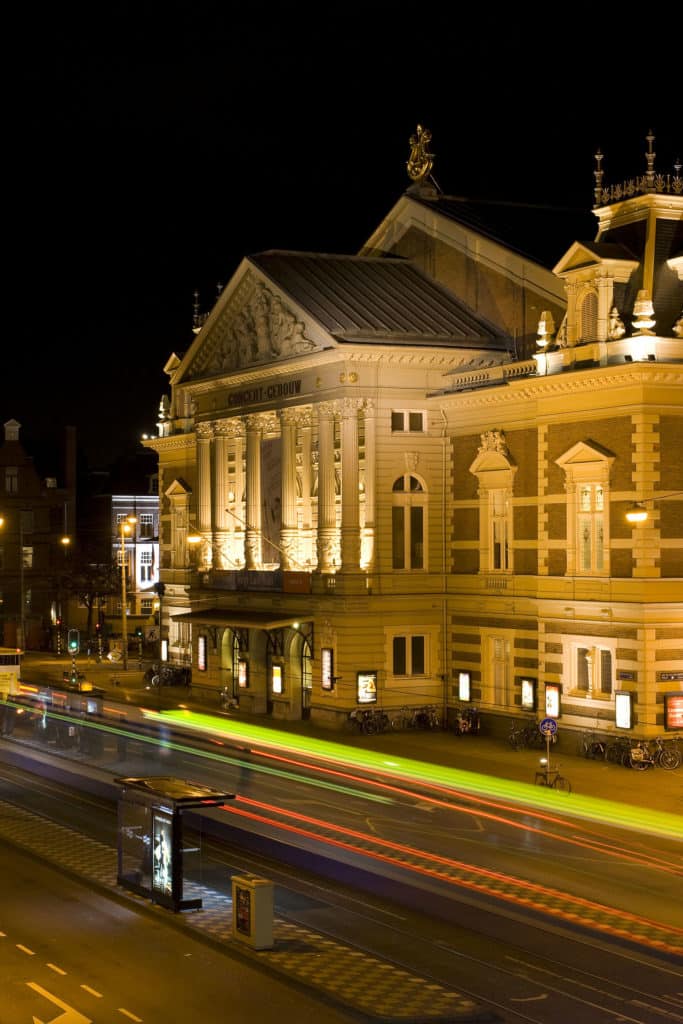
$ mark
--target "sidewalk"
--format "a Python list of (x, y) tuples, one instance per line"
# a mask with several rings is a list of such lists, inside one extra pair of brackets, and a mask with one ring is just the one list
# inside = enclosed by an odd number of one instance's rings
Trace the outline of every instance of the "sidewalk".
[[(281, 731), (322, 739), (388, 754), (397, 754), (414, 760), (443, 765), (519, 782), (533, 783), (544, 749), (514, 751), (504, 739), (487, 736), (485, 730), (477, 736), (459, 736), (450, 731), (409, 729), (369, 736), (346, 730), (334, 731), (307, 721), (274, 720), (265, 716), (249, 716), (236, 709), (228, 717)], [(570, 780), (573, 792), (656, 810), (683, 814), (683, 766), (673, 772), (658, 768), (640, 772), (610, 763), (589, 760), (578, 754), (576, 746), (579, 737), (559, 729), (559, 742), (551, 750), (552, 760), (562, 765), (562, 773)], [(127, 672), (120, 664), (77, 658), (77, 667), (93, 685), (104, 690), (113, 699), (149, 705), (158, 710), (181, 706), (206, 713), (221, 713), (217, 698), (215, 705), (195, 698), (186, 688), (166, 687), (149, 689), (143, 674), (150, 663), (141, 664), (131, 656)], [(22, 676), (27, 681), (61, 683), (63, 671), (71, 668), (70, 658), (28, 652), (23, 659)]]

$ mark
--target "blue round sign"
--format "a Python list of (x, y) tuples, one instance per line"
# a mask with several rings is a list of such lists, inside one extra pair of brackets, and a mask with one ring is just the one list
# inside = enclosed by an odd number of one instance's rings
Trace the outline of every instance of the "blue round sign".
[(544, 718), (539, 724), (539, 730), (544, 735), (554, 735), (557, 731), (557, 721), (552, 718)]

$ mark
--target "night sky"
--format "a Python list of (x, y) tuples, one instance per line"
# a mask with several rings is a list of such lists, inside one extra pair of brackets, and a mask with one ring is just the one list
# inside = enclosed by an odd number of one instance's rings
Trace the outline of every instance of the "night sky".
[(105, 464), (155, 426), (159, 400), (167, 385), (162, 367), (171, 352), (184, 352), (192, 341), (193, 291), (197, 289), (205, 312), (246, 255), (270, 248), (355, 253), (410, 184), (405, 169), (411, 135), (419, 122), (431, 131), (435, 179), (443, 192), (476, 198), (501, 198), (591, 209), (595, 149), (602, 149), (607, 179), (618, 181), (644, 172), (645, 135), (653, 129), (658, 171), (669, 171), (683, 149), (679, 81), (675, 82), (674, 53), (650, 55), (644, 32), (591, 26), (542, 28), (511, 11), (503, 21), (490, 7), (480, 24), (417, 7), (370, 3), (331, 10), (326, 6), (251, 5), (246, 15), (230, 3), (139, 3), (26, 9), (6, 39), (11, 71), (5, 151), (6, 251), (10, 272), (6, 303), (2, 420), (19, 419), (26, 444), (75, 424), (79, 446), (91, 466)]

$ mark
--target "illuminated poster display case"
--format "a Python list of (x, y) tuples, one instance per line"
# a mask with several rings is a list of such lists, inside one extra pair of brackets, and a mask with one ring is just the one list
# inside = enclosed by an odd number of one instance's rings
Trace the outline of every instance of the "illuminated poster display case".
[(469, 671), (461, 670), (458, 673), (458, 696), (460, 701), (469, 702), (471, 699), (471, 674)]
[(665, 729), (668, 731), (683, 731), (683, 692), (669, 693), (664, 695), (665, 707)]
[(523, 678), (521, 681), (521, 706), (524, 710), (535, 711), (536, 709), (537, 679)]
[(559, 684), (546, 683), (545, 690), (545, 716), (553, 718), (559, 718), (561, 709), (560, 698), (561, 693)]
[(284, 686), (283, 675), (283, 666), (280, 664), (272, 664), (272, 693), (278, 695), (283, 693)]
[(207, 671), (207, 637), (203, 635), (198, 636), (197, 665), (199, 671)]
[(243, 689), (248, 688), (249, 682), (249, 669), (248, 662), (244, 659), (239, 659), (237, 668), (238, 680), (238, 686)]
[(321, 686), (323, 690), (331, 691), (334, 686), (334, 657), (332, 648), (321, 648)]
[(633, 728), (633, 723), (632, 704), (633, 694), (626, 691), (615, 691), (615, 723), (617, 728), (629, 730)]
[(376, 670), (374, 671), (363, 671), (357, 673), (357, 702), (361, 704), (377, 703), (377, 678), (378, 674)]

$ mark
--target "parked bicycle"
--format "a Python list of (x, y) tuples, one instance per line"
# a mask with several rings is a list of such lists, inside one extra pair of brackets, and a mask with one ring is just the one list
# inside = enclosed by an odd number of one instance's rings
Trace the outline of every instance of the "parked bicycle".
[(535, 784), (544, 786), (568, 793), (571, 793), (572, 789), (571, 784), (567, 778), (560, 773), (561, 764), (552, 765), (541, 758), (541, 768), (536, 772), (535, 779)]
[[(537, 723), (521, 723), (512, 721), (510, 725), (510, 732), (508, 735), (508, 741), (514, 750), (518, 750), (528, 748), (543, 748), (546, 744), (546, 736), (541, 733)], [(554, 744), (557, 740), (557, 732), (549, 736), (550, 742)]]
[(418, 728), (432, 730), (439, 728), (441, 723), (439, 712), (436, 705), (426, 705), (416, 709), (415, 721)]
[(652, 743), (654, 747), (653, 755), (657, 766), (667, 770), (674, 770), (681, 766), (683, 759), (683, 754), (680, 749), (678, 737), (655, 737)]
[(463, 708), (457, 708), (453, 722), (453, 730), (456, 735), (473, 735), (478, 734), (480, 725), (478, 708), (468, 706)]
[(579, 744), (579, 752), (585, 757), (589, 759), (605, 760), (608, 743), (607, 739), (599, 736), (591, 732), (587, 732), (582, 734)]
[(356, 708), (351, 711), (348, 716), (350, 724), (358, 729), (359, 732), (369, 735), (385, 731), (390, 727), (390, 720), (388, 714), (384, 711), (380, 709), (370, 708)]

